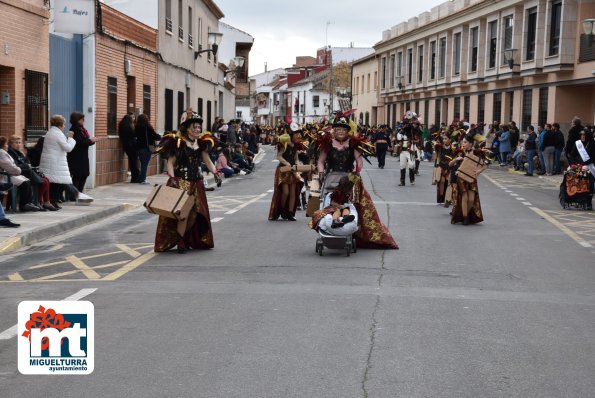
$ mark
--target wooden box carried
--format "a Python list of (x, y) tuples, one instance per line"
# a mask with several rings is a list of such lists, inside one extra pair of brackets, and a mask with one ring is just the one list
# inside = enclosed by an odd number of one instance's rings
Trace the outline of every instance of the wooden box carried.
[(476, 171), (481, 170), (483, 166), (483, 161), (477, 156), (472, 153), (467, 153), (464, 158), (456, 173), (457, 177), (458, 177), (469, 183), (476, 181)]
[(280, 169), (281, 172), (311, 172), (315, 169), (315, 165), (294, 165), (292, 166), (281, 166)]
[(185, 191), (177, 188), (167, 186), (163, 184), (161, 185), (156, 185), (148, 196), (144, 204), (143, 204), (149, 213), (157, 214), (169, 218), (175, 219), (179, 221), (183, 221), (187, 219), (194, 204), (194, 198)]

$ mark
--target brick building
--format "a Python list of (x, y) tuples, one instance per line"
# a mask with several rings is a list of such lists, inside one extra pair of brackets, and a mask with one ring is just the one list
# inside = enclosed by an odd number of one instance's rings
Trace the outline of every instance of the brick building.
[(0, 4), (0, 135), (5, 136), (16, 134), (26, 138), (28, 133), (33, 134), (37, 132), (47, 130), (48, 120), (48, 85), (49, 63), (49, 33), (48, 28), (49, 12), (43, 0), (2, 0)]
[[(128, 166), (117, 135), (117, 125), (124, 115), (129, 112), (137, 114), (145, 113), (156, 128), (157, 117), (157, 31), (150, 27), (102, 3), (99, 3), (97, 22), (97, 31), (95, 47), (95, 136), (105, 138), (98, 141), (96, 145), (96, 160), (95, 185), (103, 185), (126, 181)], [(153, 174), (157, 171), (155, 158), (150, 163), (148, 174)]]

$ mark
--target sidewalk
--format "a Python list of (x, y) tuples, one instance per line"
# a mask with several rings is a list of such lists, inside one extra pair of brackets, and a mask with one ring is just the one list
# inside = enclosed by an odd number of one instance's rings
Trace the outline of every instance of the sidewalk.
[(534, 176), (530, 177), (524, 175), (526, 171), (518, 171), (513, 168), (515, 167), (500, 167), (496, 164), (492, 164), (487, 168), (491, 172), (505, 174), (509, 174), (512, 176), (517, 176), (521, 177), (533, 185), (537, 184), (540, 185), (552, 187), (559, 187), (563, 180), (563, 175), (556, 175), (550, 176), (534, 174)]
[[(20, 248), (61, 234), (123, 212), (141, 208), (153, 185), (167, 182), (167, 176), (163, 175), (148, 176), (149, 184), (120, 183), (98, 187), (84, 192), (96, 199), (90, 206), (79, 206), (73, 202), (61, 203), (62, 209), (57, 211), (15, 213), (7, 212), (6, 216), (12, 221), (22, 225), (18, 228), (0, 228), (0, 256)], [(213, 186), (213, 177), (210, 173), (206, 178), (210, 186)]]

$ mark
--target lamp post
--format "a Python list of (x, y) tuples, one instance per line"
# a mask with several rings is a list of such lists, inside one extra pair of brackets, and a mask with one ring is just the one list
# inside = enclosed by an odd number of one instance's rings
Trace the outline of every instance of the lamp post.
[(595, 34), (595, 19), (585, 19), (583, 22), (583, 27), (585, 34), (588, 38), (588, 46), (591, 47), (593, 43), (593, 38)]
[(224, 77), (229, 73), (234, 73), (236, 77), (240, 74), (241, 71), (245, 61), (245, 57), (237, 56), (232, 59), (233, 64), (235, 65), (235, 69), (229, 69), (224, 72)]
[(195, 61), (198, 57), (198, 55), (207, 52), (212, 52), (214, 56), (217, 54), (218, 47), (221, 41), (223, 34), (218, 32), (209, 32), (208, 35), (208, 43), (210, 48), (204, 50), (196, 51), (195, 50), (194, 57)]
[(504, 52), (504, 56), (505, 62), (507, 62), (510, 69), (513, 69), (514, 66), (520, 66), (519, 64), (515, 64), (514, 61), (514, 55), (517, 50), (518, 49), (505, 49)]

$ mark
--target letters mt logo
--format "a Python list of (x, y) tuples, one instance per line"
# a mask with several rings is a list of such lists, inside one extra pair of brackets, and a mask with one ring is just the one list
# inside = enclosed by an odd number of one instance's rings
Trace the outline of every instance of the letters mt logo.
[(19, 304), (19, 340), (18, 344), (19, 362), (19, 371), (24, 374), (88, 374), (93, 371), (94, 363), (94, 309), (92, 303), (85, 301), (66, 301), (42, 302), (24, 301)]

